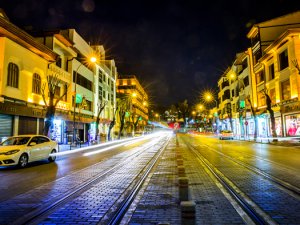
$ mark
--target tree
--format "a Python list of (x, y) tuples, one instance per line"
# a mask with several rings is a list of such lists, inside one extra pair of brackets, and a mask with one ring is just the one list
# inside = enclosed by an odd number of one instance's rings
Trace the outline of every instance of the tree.
[[(131, 113), (131, 117), (133, 125), (133, 131), (134, 133), (137, 129), (138, 124), (140, 117), (141, 116), (139, 116), (135, 113)], [(136, 121), (135, 119), (136, 117)]]
[[(49, 136), (49, 131), (51, 127), (52, 127), (57, 105), (67, 93), (69, 85), (68, 87), (67, 85), (64, 91), (61, 96), (56, 96), (57, 92), (56, 89), (60, 90), (60, 86), (63, 82), (58, 78), (58, 74), (53, 74), (55, 75), (48, 75), (47, 78), (47, 82), (42, 83), (41, 91), (43, 100), (46, 107), (46, 111), (45, 124), (43, 133), (45, 136)], [(48, 103), (46, 99), (47, 94), (49, 96), (48, 99)]]
[(125, 95), (120, 95), (117, 102), (118, 113), (120, 124), (120, 126), (118, 134), (118, 139), (122, 138), (121, 137), (122, 132), (124, 128), (125, 122), (126, 113), (128, 113), (129, 107), (129, 96)]
[(272, 108), (271, 99), (269, 95), (268, 96), (267, 91), (265, 88), (264, 92), (266, 99), (267, 111), (268, 111), (270, 115), (271, 124), (271, 128), (272, 136), (276, 139), (273, 139), (274, 142), (279, 141), (276, 138), (277, 136), (275, 123), (275, 119), (274, 112)]
[(185, 119), (189, 114), (189, 108), (187, 100), (182, 101), (184, 102), (179, 102), (178, 105), (178, 110), (180, 113), (180, 118), (183, 118), (185, 124), (186, 124), (186, 120)]
[(110, 123), (108, 133), (108, 141), (112, 140), (111, 139), (111, 131), (115, 124), (116, 119), (115, 115), (116, 117), (116, 113), (118, 109), (118, 107), (116, 107), (115, 111), (113, 113), (113, 119)]
[(95, 139), (97, 142), (97, 138), (99, 133), (99, 129), (100, 117), (101, 113), (104, 109), (107, 103), (107, 101), (99, 101), (98, 104), (98, 110), (96, 120), (96, 126), (95, 135)]

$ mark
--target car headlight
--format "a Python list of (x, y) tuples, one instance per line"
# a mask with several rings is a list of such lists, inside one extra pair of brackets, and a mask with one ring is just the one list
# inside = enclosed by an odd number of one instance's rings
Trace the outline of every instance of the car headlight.
[(15, 149), (17, 150), (11, 150), (2, 154), (6, 155), (11, 155), (16, 153), (20, 151), (21, 150)]

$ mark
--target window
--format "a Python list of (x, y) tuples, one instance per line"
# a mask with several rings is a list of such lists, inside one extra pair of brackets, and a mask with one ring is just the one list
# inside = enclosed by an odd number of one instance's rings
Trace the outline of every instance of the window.
[(92, 111), (92, 102), (88, 100), (86, 100), (85, 110)]
[(111, 82), (111, 90), (113, 93), (114, 89), (114, 84), (115, 83)]
[(271, 100), (271, 105), (277, 104), (276, 103), (276, 95), (275, 88), (271, 89), (270, 88), (269, 95), (269, 96)]
[(58, 59), (56, 61), (56, 67), (57, 65), (60, 69), (62, 65), (62, 60), (59, 56)]
[(257, 51), (253, 53), (253, 60), (255, 62), (253, 62), (255, 66), (258, 62), (258, 61), (262, 56), (262, 54), (261, 49), (258, 49)]
[(243, 82), (245, 87), (247, 87), (249, 84), (249, 78), (247, 75), (245, 78), (244, 76)]
[(9, 63), (8, 66), (7, 84), (7, 86), (12, 86), (10, 87), (18, 88), (19, 80), (19, 69), (17, 65), (13, 63)]
[(36, 94), (41, 94), (41, 78), (39, 74), (35, 73), (33, 74), (32, 85), (32, 92)]
[(54, 98), (58, 99), (59, 97), (60, 99), (60, 87), (59, 86), (55, 86), (54, 94)]
[(101, 86), (99, 86), (99, 90), (98, 93), (99, 91), (98, 96), (101, 101), (102, 99), (102, 94), (103, 90)]
[[(63, 94), (66, 93), (68, 93), (68, 86), (66, 83), (64, 86), (64, 90)], [(64, 99), (64, 100), (66, 103), (68, 99), (67, 98), (67, 94), (65, 94)]]
[(231, 99), (230, 98), (230, 90), (225, 90), (224, 92), (223, 101)]
[(264, 81), (265, 80), (264, 71), (263, 70), (259, 71), (256, 75), (256, 80), (257, 84), (258, 84)]
[(106, 93), (107, 92), (103, 91), (103, 97), (106, 101)]
[(270, 64), (272, 65), (269, 65), (269, 80), (273, 80), (275, 77), (275, 73), (274, 64)]
[(261, 91), (257, 93), (258, 103), (258, 107), (266, 105), (265, 95), (263, 91)]
[(280, 71), (288, 67), (289, 66), (288, 59), (288, 51), (287, 49), (285, 50), (281, 53), (279, 55), (279, 71)]
[(290, 85), (290, 81), (288, 80), (284, 81), (281, 84), (281, 99), (282, 101), (287, 100), (291, 99), (290, 98), (290, 91), (291, 93)]
[(102, 75), (103, 77), (102, 72), (103, 71), (99, 70), (99, 76), (98, 74), (99, 78), (99, 83), (102, 83)]
[[(93, 85), (92, 81), (89, 80), (83, 76), (81, 74), (77, 73), (77, 81), (76, 83), (81, 86), (91, 91), (93, 90)], [(76, 73), (77, 72), (73, 71), (73, 81), (75, 84)]]

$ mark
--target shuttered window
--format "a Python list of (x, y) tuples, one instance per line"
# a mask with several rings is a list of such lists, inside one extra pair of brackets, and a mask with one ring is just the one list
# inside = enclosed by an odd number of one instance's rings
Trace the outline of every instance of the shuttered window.
[(10, 115), (8, 115), (0, 114), (0, 139), (4, 138), (2, 137), (7, 137), (12, 136), (13, 128), (13, 117)]
[(36, 134), (37, 132), (37, 118), (28, 117), (20, 116), (19, 119), (19, 135), (26, 134)]
[(13, 87), (18, 88), (19, 80), (19, 69), (17, 65), (13, 63), (9, 63), (8, 66), (7, 82), (7, 86), (9, 86)]

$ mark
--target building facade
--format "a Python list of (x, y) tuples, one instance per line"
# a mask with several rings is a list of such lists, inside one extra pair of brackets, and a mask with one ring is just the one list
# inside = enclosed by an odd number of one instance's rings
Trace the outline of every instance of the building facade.
[[(108, 129), (108, 123), (112, 120), (114, 110), (116, 106), (116, 86), (117, 70), (113, 60), (106, 60), (103, 46), (91, 46), (73, 29), (44, 32), (36, 32), (30, 31), (31, 36), (10, 22), (2, 11), (0, 18), (0, 50), (1, 54), (0, 59), (0, 138), (14, 135), (31, 133), (36, 134), (43, 134), (44, 120), (46, 112), (46, 106), (49, 102), (48, 93), (49, 78), (57, 77), (53, 84), (55, 89), (55, 100), (60, 99), (56, 107), (54, 123), (48, 135), (59, 143), (71, 143), (77, 135), (83, 141), (89, 141), (96, 135), (94, 126), (101, 102), (105, 102), (105, 108), (100, 115), (100, 131), (105, 137)], [(97, 60), (92, 63), (88, 61), (93, 55)]]
[(117, 80), (117, 93), (120, 94), (124, 94), (129, 96), (130, 104), (131, 105), (130, 110), (130, 114), (127, 119), (127, 123), (129, 124), (127, 131), (128, 130), (129, 133), (131, 129), (132, 131), (131, 125), (137, 121), (138, 122), (138, 126), (136, 131), (143, 131), (148, 121), (148, 106), (149, 104), (148, 95), (138, 80), (135, 75), (122, 75), (124, 76), (119, 76)]
[[(251, 41), (251, 46), (244, 52), (238, 54), (234, 62), (222, 76), (218, 82), (219, 90), (219, 103), (220, 118), (223, 124), (221, 129), (231, 129), (237, 136), (244, 137), (268, 137), (272, 136), (272, 131), (271, 114), (268, 108), (267, 96), (270, 98), (270, 108), (274, 112), (275, 126), (274, 128), (277, 136), (300, 136), (300, 108), (299, 104), (300, 84), (300, 69), (299, 65), (300, 59), (300, 12), (296, 12), (287, 15), (254, 25), (247, 36)], [(231, 111), (233, 123), (229, 123), (230, 115), (227, 113)], [(234, 77), (233, 81), (230, 77)]]

